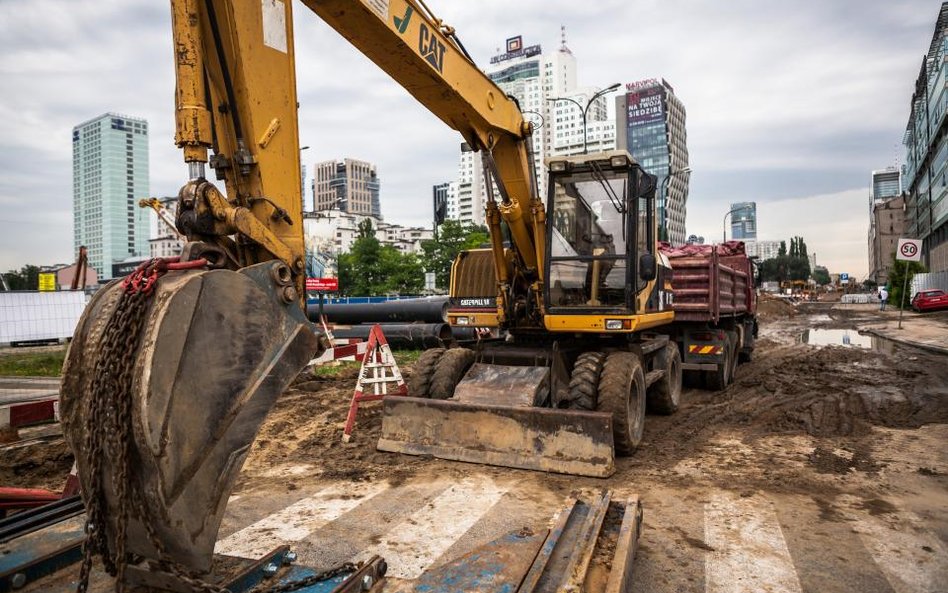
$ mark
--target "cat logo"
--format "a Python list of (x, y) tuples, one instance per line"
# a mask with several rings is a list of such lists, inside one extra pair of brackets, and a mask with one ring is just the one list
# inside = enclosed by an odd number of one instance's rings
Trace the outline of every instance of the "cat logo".
[(443, 65), (445, 46), (429, 29), (425, 23), (421, 23), (420, 28), (418, 49), (421, 56), (425, 58), (431, 66), (435, 68), (439, 73), (443, 73)]

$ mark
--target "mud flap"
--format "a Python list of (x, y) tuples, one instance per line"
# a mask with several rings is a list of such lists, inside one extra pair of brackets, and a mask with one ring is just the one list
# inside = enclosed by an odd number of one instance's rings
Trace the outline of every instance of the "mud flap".
[[(161, 278), (150, 303), (135, 362), (132, 393), (131, 484), (141, 492), (151, 516), (150, 521), (170, 559), (198, 572), (208, 570), (226, 502), (256, 433), (277, 398), (318, 349), (317, 336), (297, 302), (285, 303), (280, 296), (288, 281), (275, 271), (279, 262), (267, 262), (235, 272), (227, 270), (172, 272)], [(115, 309), (123, 287), (116, 282), (99, 291), (84, 311), (67, 354), (61, 393), (63, 430), (68, 443), (75, 453), (83, 492), (88, 492), (89, 455), (84, 446), (90, 416), (88, 395), (107, 320)], [(151, 559), (157, 555), (140, 521), (129, 520), (128, 551)], [(117, 500), (107, 459), (103, 460), (105, 497), (108, 502), (108, 539), (114, 542)]]
[(398, 396), (390, 396), (383, 400), (382, 432), (377, 446), (378, 450), (416, 455), (430, 455), (438, 458), (591, 477), (609, 477), (615, 472), (612, 421), (612, 415), (608, 413), (529, 407), (504, 406)]

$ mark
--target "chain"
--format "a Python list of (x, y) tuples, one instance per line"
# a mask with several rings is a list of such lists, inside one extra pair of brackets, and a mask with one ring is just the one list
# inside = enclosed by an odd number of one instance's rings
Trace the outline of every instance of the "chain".
[[(157, 569), (171, 575), (197, 593), (232, 593), (229, 589), (205, 581), (171, 558), (154, 528), (154, 523), (141, 491), (132, 484), (129, 473), (130, 465), (132, 422), (132, 395), (133, 373), (150, 298), (158, 280), (167, 271), (204, 267), (208, 263), (203, 259), (181, 263), (175, 258), (159, 259), (144, 263), (122, 281), (122, 291), (117, 304), (103, 331), (88, 398), (87, 427), (83, 448), (89, 468), (88, 491), (85, 497), (87, 537), (83, 545), (83, 556), (76, 592), (86, 593), (94, 557), (98, 554), (107, 573), (115, 578), (115, 592), (122, 593), (125, 589), (125, 575), (127, 564), (127, 529), (129, 516), (133, 513), (145, 529), (148, 539), (158, 556)], [(296, 581), (253, 589), (252, 593), (288, 593), (358, 569), (359, 565), (347, 563)], [(107, 502), (105, 494), (102, 460), (105, 455), (111, 460), (108, 467), (117, 504), (117, 510), (114, 551), (110, 551), (107, 538)]]

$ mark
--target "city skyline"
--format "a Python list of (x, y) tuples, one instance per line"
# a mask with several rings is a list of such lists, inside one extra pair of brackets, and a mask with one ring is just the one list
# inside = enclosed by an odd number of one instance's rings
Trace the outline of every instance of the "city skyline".
[[(553, 46), (565, 22), (570, 49), (582, 60), (581, 86), (657, 77), (669, 79), (688, 108), (688, 136), (692, 170), (687, 233), (718, 237), (722, 218), (730, 201), (757, 200), (761, 237), (803, 235), (831, 269), (866, 275), (866, 170), (896, 163), (919, 62), (930, 41), (938, 4), (921, 1), (895, 6), (885, 2), (866, 2), (856, 11), (811, 0), (792, 7), (743, 2), (724, 10), (683, 2), (637, 8), (637, 18), (653, 24), (631, 36), (617, 14), (630, 9), (622, 2), (603, 2), (580, 15), (549, 2), (446, 4), (431, 7), (454, 27), (477, 63), (486, 68), (501, 39), (518, 35)], [(5, 161), (0, 200), (8, 212), (0, 217), (0, 268), (5, 270), (27, 263), (71, 260), (68, 133), (74, 123), (106, 111), (132, 112), (149, 119), (153, 193), (172, 196), (185, 181), (186, 169), (173, 142), (173, 82), (170, 22), (167, 7), (141, 2), (105, 7), (94, 3), (51, 1), (9, 2), (0, 7), (3, 51), (2, 68), (9, 91), (0, 102)], [(308, 163), (350, 153), (377, 164), (386, 177), (381, 211), (404, 224), (429, 224), (431, 186), (454, 176), (459, 138), (309, 11), (297, 6), (296, 21), (302, 143), (313, 147), (305, 156)], [(27, 197), (43, 217), (14, 207)]]

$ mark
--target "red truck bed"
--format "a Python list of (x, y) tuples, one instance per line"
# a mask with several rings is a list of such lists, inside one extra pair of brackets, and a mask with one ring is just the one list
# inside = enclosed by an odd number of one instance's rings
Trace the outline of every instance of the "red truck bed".
[(730, 241), (719, 245), (687, 245), (676, 249), (663, 243), (659, 250), (669, 258), (672, 268), (672, 285), (674, 293), (673, 307), (676, 321), (692, 321), (716, 323), (722, 318), (756, 314), (757, 301), (752, 265), (745, 252), (743, 241)]

